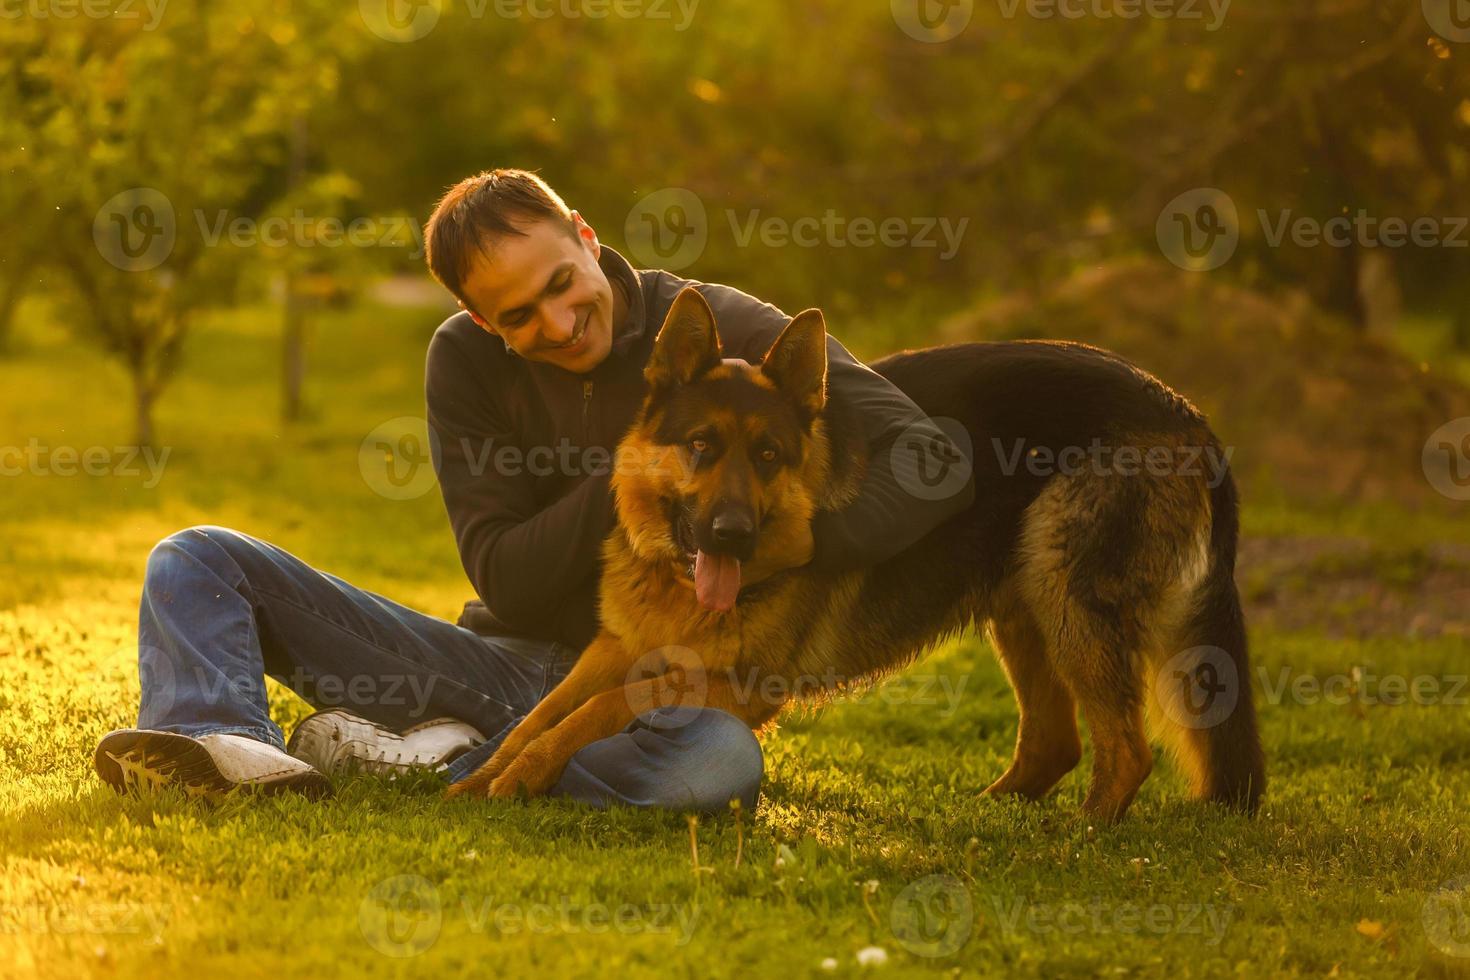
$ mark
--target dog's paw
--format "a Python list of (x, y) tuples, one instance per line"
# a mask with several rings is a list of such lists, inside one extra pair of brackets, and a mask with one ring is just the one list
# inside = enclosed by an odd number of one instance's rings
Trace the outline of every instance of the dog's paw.
[(467, 778), (451, 785), (446, 792), (446, 799), (461, 796), (488, 798), (496, 795), (492, 790), (493, 785), (501, 774), (514, 762), (516, 754), (503, 745), (491, 758), (484, 763)]
[(553, 761), (554, 753), (548, 751), (549, 747), (539, 739), (522, 751), (489, 785), (488, 795), (493, 798), (513, 798), (523, 794), (531, 797), (544, 795), (559, 777), (563, 766), (555, 765)]
[(512, 799), (520, 795), (520, 783), (515, 772), (508, 772), (495, 779), (489, 786), (486, 794), (487, 798)]
[(444, 799), (452, 799), (460, 797), (477, 798), (487, 798), (494, 777), (486, 772), (483, 767), (467, 777), (450, 785), (445, 791)]
[(504, 773), (518, 762), (520, 754), (507, 751), (504, 746), (466, 778), (451, 785), (446, 791), (446, 798), (464, 796), (484, 799), (513, 794), (497, 793), (494, 788)]

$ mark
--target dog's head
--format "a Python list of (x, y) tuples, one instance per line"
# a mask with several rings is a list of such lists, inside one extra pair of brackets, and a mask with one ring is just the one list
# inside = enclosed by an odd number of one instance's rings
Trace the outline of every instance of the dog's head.
[(828, 464), (821, 417), (826, 401), (826, 333), (822, 314), (813, 308), (793, 318), (757, 366), (723, 358), (713, 313), (703, 296), (691, 286), (679, 293), (659, 333), (644, 374), (650, 388), (638, 420), (620, 446), (614, 483), (620, 520), (639, 559), (674, 563), (693, 579), (701, 603), (710, 609), (729, 610), (739, 593), (741, 565), (757, 555), (778, 555), (802, 538), (816, 508), (817, 491)]

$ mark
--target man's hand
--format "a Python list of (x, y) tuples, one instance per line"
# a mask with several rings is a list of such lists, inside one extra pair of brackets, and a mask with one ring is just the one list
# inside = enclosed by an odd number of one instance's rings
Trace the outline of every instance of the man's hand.
[(776, 535), (763, 535), (755, 555), (741, 567), (741, 588), (752, 585), (782, 571), (804, 566), (812, 560), (815, 548), (811, 521), (802, 521), (783, 529)]

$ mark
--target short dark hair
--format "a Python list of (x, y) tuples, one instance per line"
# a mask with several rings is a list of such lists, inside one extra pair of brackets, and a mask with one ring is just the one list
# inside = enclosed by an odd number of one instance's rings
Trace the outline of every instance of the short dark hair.
[(551, 220), (562, 225), (568, 234), (575, 235), (575, 227), (570, 210), (560, 196), (536, 173), (509, 168), (486, 171), (464, 179), (449, 189), (437, 203), (425, 229), (426, 260), (431, 274), (457, 298), (470, 305), (463, 293), (463, 285), (473, 253), (487, 254), (487, 243), (495, 236), (526, 234), (524, 225), (541, 220)]

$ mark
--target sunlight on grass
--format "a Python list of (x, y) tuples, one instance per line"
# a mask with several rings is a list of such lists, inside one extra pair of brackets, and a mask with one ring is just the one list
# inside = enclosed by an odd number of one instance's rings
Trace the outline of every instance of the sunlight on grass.
[[(1448, 690), (1466, 669), (1464, 640), (1381, 637), (1341, 642), (1312, 632), (1255, 635), (1256, 682), (1272, 782), (1263, 812), (1253, 821), (1188, 802), (1180, 775), (1162, 758), (1126, 823), (1110, 829), (1079, 820), (1087, 761), (1039, 805), (980, 796), (1009, 762), (1017, 717), (1012, 695), (985, 642), (967, 636), (880, 686), (789, 717), (766, 745), (767, 779), (759, 812), (699, 821), (697, 873), (683, 816), (621, 809), (601, 813), (557, 801), (505, 806), (442, 799), (436, 779), (339, 781), (332, 801), (240, 799), (209, 807), (169, 794), (120, 799), (94, 777), (89, 756), (99, 736), (134, 719), (137, 599), (149, 548), (166, 534), (197, 523), (222, 523), (275, 542), (325, 569), (443, 617), (470, 596), (436, 492), (400, 502), (376, 496), (356, 468), (358, 444), (379, 420), (422, 412), (423, 318), (365, 311), (323, 322), (313, 352), (312, 419), (282, 432), (268, 383), (237, 377), (271, 378), (274, 326), (251, 311), (212, 319), (191, 339), (191, 375), (172, 389), (159, 413), (161, 437), (176, 450), (159, 485), (146, 491), (132, 477), (12, 477), (0, 521), (0, 557), (18, 573), (0, 584), (0, 855), (0, 974), (58, 976), (506, 974), (647, 976), (679, 966), (694, 976), (811, 975), (858, 972), (858, 950), (880, 946), (892, 974), (936, 974), (1215, 976), (1255, 967), (1282, 975), (1398, 975), (1463, 968), (1425, 918), (1426, 900), (1441, 883), (1470, 871), (1464, 815), (1470, 792), (1465, 703)], [(5, 431), (59, 445), (113, 445), (125, 427), (125, 388), (87, 355), (56, 357), (57, 337), (44, 335), (0, 373), (26, 395), (1, 406)], [(1250, 533), (1355, 535), (1396, 547), (1445, 540), (1453, 525), (1372, 506), (1328, 513), (1281, 500), (1253, 502), (1244, 519)], [(897, 927), (933, 874), (968, 903), (962, 938), (937, 953)], [(1439, 679), (1438, 699), (1394, 706), (1364, 695), (1384, 675)], [(287, 727), (310, 710), (286, 689), (271, 687), (274, 714)]]

